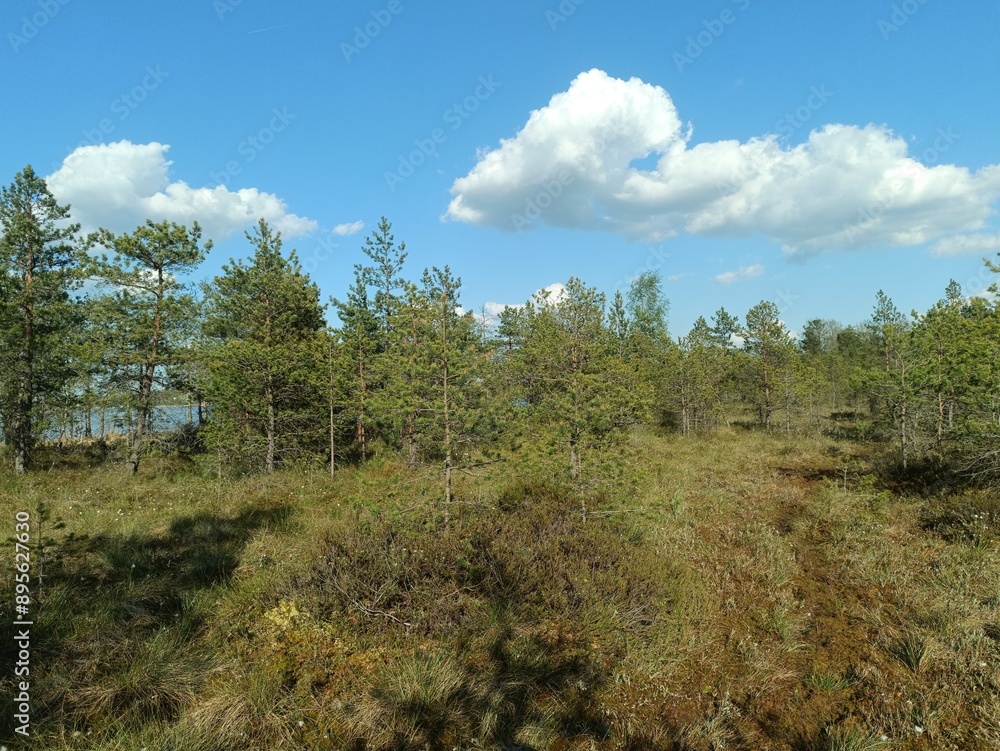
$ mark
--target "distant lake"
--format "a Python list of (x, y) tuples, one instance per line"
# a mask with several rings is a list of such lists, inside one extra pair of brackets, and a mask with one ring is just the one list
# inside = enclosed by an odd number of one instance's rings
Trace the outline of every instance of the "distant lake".
[[(153, 407), (152, 424), (154, 431), (170, 431), (190, 422), (198, 423), (198, 410), (196, 406), (175, 405)], [(96, 438), (113, 433), (122, 434), (127, 432), (129, 427), (124, 410), (109, 408), (105, 410), (95, 409), (91, 411), (91, 435)], [(61, 436), (84, 437), (86, 428), (86, 412), (79, 411), (72, 415), (72, 426), (67, 425), (64, 429), (57, 425), (43, 432), (43, 438), (56, 439)], [(132, 424), (130, 428), (134, 430), (135, 413), (133, 410), (131, 417)], [(207, 413), (207, 407), (203, 407), (203, 418)], [(102, 434), (102, 415), (104, 428)]]

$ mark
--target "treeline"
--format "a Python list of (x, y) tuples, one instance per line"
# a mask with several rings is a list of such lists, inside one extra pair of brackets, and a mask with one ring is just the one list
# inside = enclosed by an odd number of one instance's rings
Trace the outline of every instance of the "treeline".
[[(29, 471), (41, 435), (68, 413), (90, 414), (94, 409), (117, 409), (127, 416), (127, 463), (135, 473), (154, 441), (151, 417), (158, 399), (168, 391), (209, 406), (207, 420), (187, 429), (201, 454), (218, 472), (268, 472), (294, 465), (338, 465), (392, 452), (409, 465), (440, 471), (445, 499), (452, 500), (454, 473), (475, 471), (521, 447), (583, 485), (605, 472), (629, 426), (648, 420), (687, 434), (735, 423), (759, 425), (763, 430), (829, 430), (833, 415), (864, 436), (891, 445), (902, 468), (931, 457), (976, 472), (992, 472), (1000, 413), (998, 359), (1000, 316), (991, 300), (965, 297), (953, 281), (941, 301), (925, 314), (905, 316), (879, 291), (871, 320), (846, 329), (833, 321), (810, 320), (797, 341), (785, 327), (774, 304), (763, 300), (741, 319), (722, 309), (676, 340), (667, 333), (668, 304), (655, 273), (642, 274), (612, 299), (575, 278), (558, 293), (540, 293), (523, 306), (506, 308), (494, 324), (461, 309), (461, 282), (448, 267), (425, 269), (417, 282), (407, 276), (405, 243), (397, 243), (385, 218), (362, 246), (363, 256), (343, 297), (325, 302), (295, 256), (263, 219), (247, 236), (253, 252), (246, 261), (233, 260), (200, 289), (186, 281), (211, 250), (199, 227), (150, 222), (125, 235), (103, 230), (84, 237), (29, 165), (0, 194), (0, 406), (5, 448), (16, 473)], [(327, 326), (327, 307), (336, 312), (338, 327)]]

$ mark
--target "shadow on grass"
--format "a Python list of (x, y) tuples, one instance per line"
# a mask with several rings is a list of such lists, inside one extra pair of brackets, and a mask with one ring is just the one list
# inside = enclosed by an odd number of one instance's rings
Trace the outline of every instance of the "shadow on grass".
[(571, 740), (597, 742), (609, 739), (612, 731), (602, 719), (596, 702), (592, 698), (606, 682), (607, 673), (585, 649), (568, 647), (550, 634), (520, 622), (504, 604), (490, 615), (489, 622), (473, 627), (478, 633), (466, 650), (420, 651), (384, 667), (365, 696), (349, 712), (355, 751), (446, 751), (475, 736), (488, 747), (525, 751), (551, 746), (551, 742)]
[(671, 748), (667, 740), (658, 741), (609, 718), (601, 699), (623, 650), (621, 636), (627, 632), (637, 638), (673, 600), (676, 587), (654, 551), (629, 542), (628, 529), (617, 520), (582, 521), (567, 498), (546, 487), (516, 487), (501, 507), (469, 510), (452, 528), (437, 531), (396, 518), (350, 517), (325, 541), (305, 591), (312, 611), (378, 643), (398, 645), (397, 658), (376, 673), (368, 687), (355, 686), (345, 709), (345, 744), (359, 751), (438, 751), (459, 746), (476, 737), (487, 747), (525, 750), (583, 743), (649, 750)]
[[(250, 508), (232, 516), (203, 513), (176, 519), (164, 534), (69, 536), (60, 540), (46, 540), (42, 586), (32, 585), (38, 598), (31, 635), (32, 725), (38, 733), (86, 732), (112, 721), (134, 724), (172, 720), (195, 693), (213, 658), (198, 647), (204, 607), (199, 605), (198, 596), (229, 581), (238, 567), (242, 550), (258, 530), (282, 524), (292, 514), (290, 507)], [(10, 633), (0, 653), (0, 673), (6, 683), (12, 678), (17, 658)], [(14, 738), (11, 712), (0, 713), (0, 738)], [(40, 572), (36, 561), (33, 575)]]

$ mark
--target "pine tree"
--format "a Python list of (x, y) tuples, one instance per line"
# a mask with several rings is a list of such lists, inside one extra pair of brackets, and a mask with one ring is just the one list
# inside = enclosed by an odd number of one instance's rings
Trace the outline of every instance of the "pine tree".
[(375, 434), (389, 446), (394, 446), (401, 435), (406, 440), (412, 435), (413, 425), (399, 408), (393, 392), (399, 386), (392, 381), (399, 374), (394, 347), (405, 339), (406, 333), (397, 330), (405, 324), (400, 318), (412, 285), (408, 284), (401, 274), (407, 256), (405, 243), (396, 244), (389, 221), (383, 216), (378, 226), (364, 242), (362, 249), (370, 264), (355, 265), (355, 297), (363, 286), (378, 330), (375, 348), (366, 353), (363, 378), (363, 391), (358, 395), (364, 400), (363, 419), (358, 421), (358, 443), (363, 457), (367, 456)]
[(918, 352), (915, 346), (912, 328), (887, 295), (879, 289), (872, 318), (868, 326), (878, 358), (870, 374), (870, 388), (874, 397), (872, 401), (876, 418), (889, 427), (898, 439), (900, 463), (904, 471), (909, 467), (915, 403), (920, 390), (921, 371), (918, 367)]
[(383, 216), (377, 228), (366, 240), (362, 249), (373, 265), (360, 268), (365, 284), (376, 289), (373, 302), (382, 335), (382, 352), (390, 349), (395, 317), (402, 303), (405, 283), (400, 274), (407, 256), (405, 242), (395, 245), (395, 239), (391, 232), (392, 224)]
[(0, 191), (0, 358), (0, 412), (6, 441), (12, 449), (15, 473), (23, 474), (30, 468), (45, 401), (59, 394), (73, 374), (66, 345), (72, 339), (69, 335), (79, 324), (79, 307), (69, 294), (78, 285), (80, 255), (75, 237), (80, 225), (67, 224), (70, 208), (58, 204), (45, 183), (29, 165), (16, 175), (13, 183)]
[(136, 396), (136, 427), (129, 459), (131, 473), (137, 473), (144, 453), (151, 425), (153, 398), (157, 384), (165, 384), (173, 367), (180, 364), (183, 344), (192, 336), (197, 319), (197, 307), (194, 297), (179, 278), (195, 270), (212, 246), (211, 240), (200, 246), (201, 230), (196, 222), (191, 229), (169, 222), (148, 222), (131, 233), (117, 236), (105, 229), (91, 237), (91, 241), (113, 251), (113, 256), (104, 255), (89, 265), (88, 273), (110, 291), (97, 309), (105, 333), (105, 362), (112, 371), (121, 371), (126, 390)]
[(722, 377), (722, 354), (714, 344), (712, 333), (704, 317), (699, 317), (688, 335), (679, 339), (668, 368), (668, 388), (664, 391), (672, 397), (673, 409), (679, 414), (679, 426), (683, 435), (709, 425), (712, 414), (719, 402), (719, 393)]
[(616, 291), (608, 314), (609, 326), (617, 356), (619, 361), (623, 361), (629, 353), (629, 345), (631, 330), (630, 322), (626, 308), (624, 298), (620, 291)]
[(544, 292), (525, 307), (523, 317), (523, 344), (511, 352), (508, 368), (516, 402), (524, 406), (521, 412), (529, 433), (540, 433), (566, 457), (570, 476), (582, 485), (589, 453), (595, 453), (594, 467), (599, 449), (610, 444), (622, 429), (638, 421), (644, 404), (638, 392), (634, 368), (620, 363), (604, 318), (605, 297), (576, 278), (570, 278), (563, 296), (555, 300)]
[(379, 351), (380, 331), (378, 318), (369, 301), (364, 272), (356, 266), (355, 281), (348, 291), (346, 301), (332, 300), (342, 325), (337, 333), (340, 343), (339, 350), (344, 363), (342, 369), (345, 374), (344, 397), (353, 418), (354, 440), (362, 462), (367, 460), (371, 438), (369, 408), (374, 389), (377, 356)]
[(733, 346), (733, 339), (740, 334), (742, 330), (738, 318), (729, 314), (723, 306), (711, 317), (714, 325), (711, 330), (712, 338), (716, 346), (722, 349), (723, 353), (728, 353)]
[(739, 398), (738, 382), (740, 374), (745, 368), (746, 353), (736, 347), (742, 330), (739, 318), (728, 313), (723, 306), (711, 317), (712, 325), (709, 329), (713, 352), (719, 355), (719, 379), (716, 391), (716, 402), (712, 409), (728, 424), (730, 411)]
[(754, 357), (749, 366), (751, 370), (750, 393), (752, 402), (757, 406), (761, 424), (770, 431), (772, 414), (778, 401), (776, 393), (782, 371), (787, 367), (792, 351), (792, 341), (789, 333), (780, 319), (777, 305), (768, 301), (762, 301), (747, 313), (744, 331), (744, 350)]
[(379, 398), (386, 412), (393, 416), (393, 421), (401, 430), (401, 442), (409, 469), (415, 469), (421, 462), (422, 451), (427, 447), (425, 437), (433, 421), (432, 411), (429, 407), (431, 376), (434, 366), (428, 356), (428, 348), (436, 339), (433, 323), (436, 313), (435, 301), (429, 294), (426, 287), (422, 290), (412, 285), (407, 285), (406, 302), (399, 312), (395, 341), (390, 355), (382, 360), (383, 371), (387, 376), (387, 388)]
[(632, 281), (627, 296), (627, 308), (631, 318), (631, 329), (653, 347), (661, 346), (668, 337), (667, 320), (669, 304), (662, 291), (661, 280), (658, 272), (650, 271), (641, 274)]
[(424, 272), (421, 292), (428, 305), (428, 334), (424, 345), (429, 368), (429, 410), (433, 416), (431, 434), (443, 457), (445, 514), (447, 523), (449, 507), (453, 499), (453, 475), (460, 450), (475, 441), (478, 412), (474, 393), (477, 389), (476, 364), (478, 349), (474, 318), (471, 314), (458, 315), (458, 308), (461, 280), (453, 275), (447, 266), (443, 269), (433, 268)]
[(963, 439), (977, 437), (985, 426), (988, 433), (994, 429), (990, 406), (995, 399), (995, 359), (999, 345), (996, 336), (999, 319), (996, 311), (982, 298), (964, 299), (960, 286), (952, 279), (946, 290), (946, 297), (921, 316), (917, 316), (913, 330), (913, 344), (916, 357), (916, 379), (925, 392), (924, 398), (931, 413), (927, 422), (935, 451), (940, 458), (948, 453), (947, 443), (955, 440), (958, 453), (966, 453), (960, 444)]
[(326, 402), (326, 349), (322, 340), (325, 324), (318, 290), (301, 268), (294, 250), (284, 257), (280, 233), (274, 233), (262, 218), (252, 234), (246, 236), (255, 248), (251, 263), (233, 260), (206, 290), (209, 311), (204, 331), (212, 341), (210, 398), (213, 408), (208, 430), (210, 440), (215, 447), (270, 472), (294, 457), (319, 454), (325, 443), (326, 418), (316, 405)]

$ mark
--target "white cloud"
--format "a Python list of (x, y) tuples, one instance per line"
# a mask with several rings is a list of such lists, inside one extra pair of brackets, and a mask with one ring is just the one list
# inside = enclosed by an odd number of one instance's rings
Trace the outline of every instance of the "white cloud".
[[(1000, 196), (1000, 164), (974, 171), (953, 165), (925, 166), (909, 155), (907, 143), (885, 126), (826, 125), (810, 133), (805, 143), (787, 148), (776, 135), (765, 135), (742, 143), (735, 140), (691, 144), (691, 128), (683, 125), (667, 91), (634, 78), (624, 82), (594, 69), (577, 77), (567, 91), (555, 95), (545, 107), (535, 111), (514, 138), (502, 140), (498, 148), (481, 154), (475, 168), (452, 184), (453, 199), (444, 218), (512, 231), (540, 225), (610, 231), (641, 241), (657, 241), (684, 232), (702, 235), (740, 237), (760, 234), (780, 244), (788, 255), (875, 246), (912, 246), (983, 228)], [(652, 156), (656, 166), (642, 170), (631, 163)]]
[(103, 227), (116, 232), (128, 232), (149, 219), (160, 221), (166, 220), (189, 225), (196, 221), (202, 226), (206, 238), (220, 240), (248, 228), (263, 216), (274, 228), (289, 236), (308, 234), (317, 228), (316, 221), (290, 213), (284, 201), (272, 194), (250, 188), (231, 191), (224, 186), (194, 188), (182, 181), (171, 181), (169, 171), (172, 162), (165, 158), (169, 145), (157, 143), (141, 144), (122, 141), (110, 144), (81, 146), (67, 156), (58, 170), (46, 178), (49, 188), (60, 202), (70, 204), (74, 221), (81, 222), (85, 231)]
[[(510, 308), (516, 309), (525, 307), (525, 303), (517, 304), (510, 304), (491, 302), (484, 303), (482, 307), (474, 313), (476, 318), (490, 326), (496, 326), (499, 322), (499, 317), (504, 310)], [(547, 286), (533, 293), (530, 299), (537, 304), (554, 304), (562, 300), (566, 292), (565, 285), (557, 282)]]
[(340, 224), (333, 228), (333, 233), (340, 236), (350, 236), (356, 234), (364, 229), (364, 221), (357, 221), (352, 223)]
[(757, 277), (764, 273), (764, 267), (758, 263), (753, 265), (742, 267), (735, 271), (724, 272), (715, 277), (716, 281), (723, 284), (728, 284)]
[(932, 249), (933, 254), (939, 256), (951, 256), (955, 255), (988, 253), (1000, 251), (1000, 233), (994, 234), (982, 234), (960, 235), (942, 239), (935, 244)]
[[(494, 327), (499, 324), (499, 318), (502, 312), (508, 308), (515, 308), (524, 307), (521, 305), (511, 305), (492, 302), (486, 302), (478, 309), (473, 312), (475, 319), (480, 322), (485, 324), (490, 327)], [(459, 308), (459, 314), (464, 315), (467, 311), (463, 308)]]
[(566, 285), (557, 282), (549, 285), (534, 293), (531, 299), (538, 304), (549, 304), (556, 305), (564, 299), (566, 294)]

